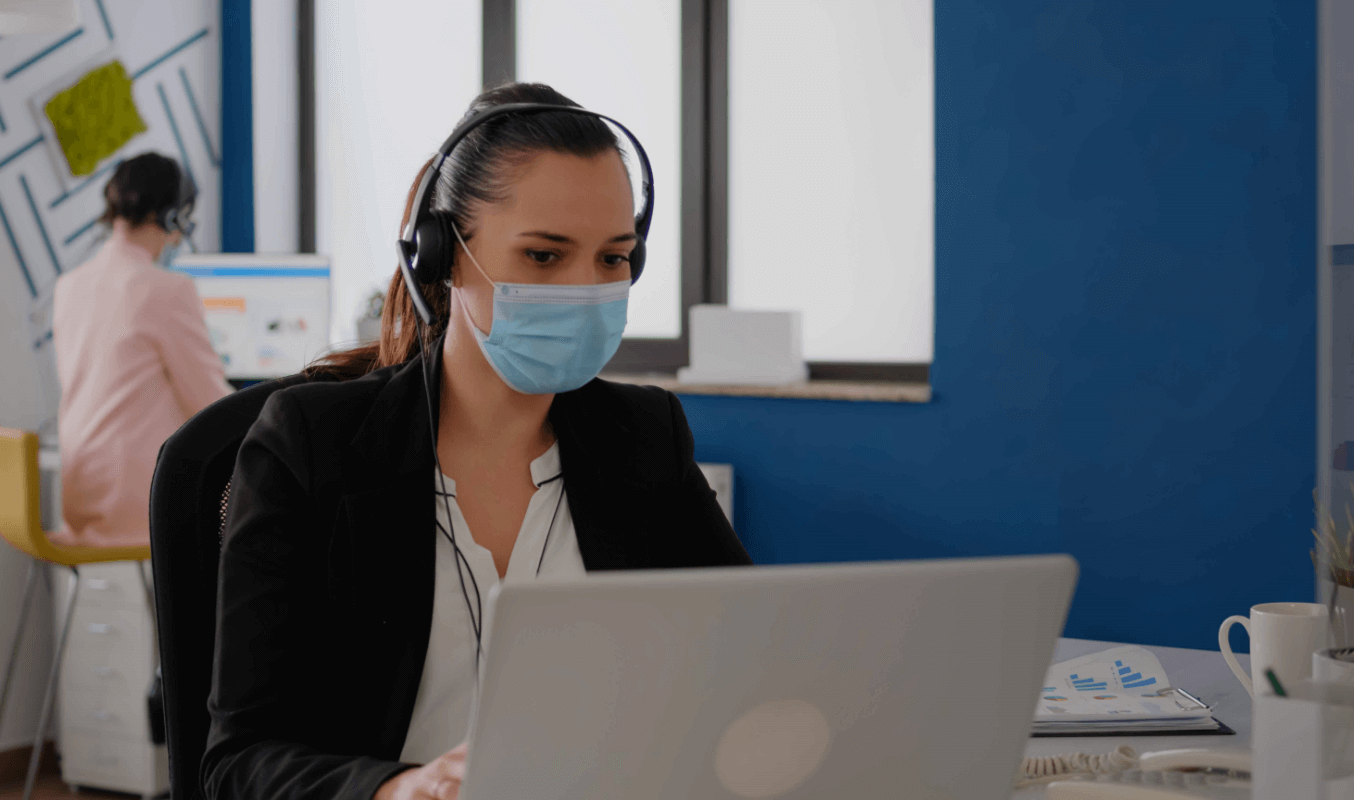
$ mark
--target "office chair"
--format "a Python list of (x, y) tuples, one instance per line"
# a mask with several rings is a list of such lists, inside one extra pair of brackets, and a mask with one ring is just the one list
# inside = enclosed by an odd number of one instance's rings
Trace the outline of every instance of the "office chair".
[(152, 482), (150, 502), (151, 555), (161, 661), (163, 700), (170, 775), (170, 796), (176, 800), (195, 800), (202, 797), (199, 775), (210, 723), (207, 705), (213, 668), (218, 564), (229, 484), (239, 446), (270, 395), (278, 389), (306, 381), (299, 375), (251, 386), (215, 402), (183, 425), (161, 448)]
[(0, 535), (17, 549), (31, 557), (19, 619), (6, 670), (0, 686), (0, 722), (3, 722), (5, 708), (22, 641), (23, 634), (39, 574), (51, 585), (50, 576), (38, 565), (39, 560), (66, 567), (72, 572), (73, 579), (45, 691), (22, 797), (27, 800), (31, 797), (50, 719), (53, 702), (80, 584), (79, 565), (117, 561), (144, 561), (150, 557), (150, 546), (118, 547), (66, 546), (51, 541), (42, 529), (38, 437), (36, 433), (0, 427)]

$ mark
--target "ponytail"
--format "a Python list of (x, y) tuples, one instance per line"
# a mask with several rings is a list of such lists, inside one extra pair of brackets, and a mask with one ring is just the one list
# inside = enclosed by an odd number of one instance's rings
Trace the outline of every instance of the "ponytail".
[[(382, 368), (407, 362), (420, 351), (419, 333), (422, 327), (401, 271), (397, 268), (390, 281), (383, 306), (379, 338), (377, 342), (323, 356), (305, 369), (307, 378), (325, 377), (341, 380), (353, 379)], [(425, 295), (433, 314), (433, 322), (426, 334), (426, 344), (431, 344), (445, 332), (448, 314), (448, 300), (445, 292), (433, 291)], [(419, 171), (409, 191), (400, 225), (401, 232), (410, 218), (415, 193), (424, 174), (432, 165), (431, 158)]]

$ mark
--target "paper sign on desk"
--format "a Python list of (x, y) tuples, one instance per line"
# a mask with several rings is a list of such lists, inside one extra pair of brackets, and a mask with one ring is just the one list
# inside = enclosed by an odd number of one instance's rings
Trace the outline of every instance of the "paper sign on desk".
[(1209, 708), (1195, 698), (1172, 687), (1158, 659), (1144, 648), (1125, 646), (1093, 654), (1054, 665), (1047, 674), (1035, 714), (1035, 730), (1071, 726), (1127, 725), (1134, 727), (1216, 727)]

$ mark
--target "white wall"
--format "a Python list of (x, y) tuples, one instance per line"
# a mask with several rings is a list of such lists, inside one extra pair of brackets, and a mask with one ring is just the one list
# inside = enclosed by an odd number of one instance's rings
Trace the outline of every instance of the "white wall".
[(253, 116), (255, 251), (262, 253), (297, 253), (299, 242), (298, 217), (298, 94), (296, 0), (251, 0)]

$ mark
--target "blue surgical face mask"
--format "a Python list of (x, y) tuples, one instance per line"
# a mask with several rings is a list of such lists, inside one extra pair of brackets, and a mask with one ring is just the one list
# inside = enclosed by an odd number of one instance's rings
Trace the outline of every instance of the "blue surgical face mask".
[(593, 285), (516, 284), (494, 282), (472, 256), (457, 230), (456, 235), (469, 260), (493, 286), (493, 320), (487, 336), (471, 319), (471, 329), (487, 361), (508, 387), (525, 394), (553, 394), (574, 390), (594, 379), (619, 348), (627, 319), (629, 280)]
[(172, 267), (175, 259), (181, 247), (181, 242), (175, 243), (171, 243), (167, 242), (162, 248), (158, 260), (160, 266), (166, 268)]

